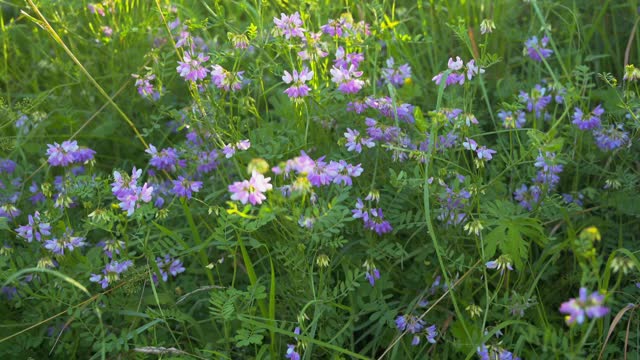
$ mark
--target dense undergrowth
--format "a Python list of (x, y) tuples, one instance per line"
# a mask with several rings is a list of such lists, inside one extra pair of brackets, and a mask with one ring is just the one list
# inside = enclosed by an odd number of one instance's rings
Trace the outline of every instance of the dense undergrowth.
[(90, 3), (83, 1), (1, 1), (0, 126), (0, 354), (3, 358), (394, 359), (530, 359), (637, 358), (640, 350), (638, 234), (640, 229), (639, 88), (638, 1), (371, 1), (216, 1), (118, 0)]

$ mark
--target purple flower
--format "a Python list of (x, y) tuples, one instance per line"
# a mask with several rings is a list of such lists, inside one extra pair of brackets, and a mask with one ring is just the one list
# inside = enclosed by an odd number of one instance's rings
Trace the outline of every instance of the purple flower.
[(369, 210), (369, 220), (365, 222), (365, 228), (371, 230), (375, 231), (378, 235), (382, 235), (386, 233), (391, 232), (393, 229), (389, 222), (384, 219), (383, 212), (381, 208), (373, 208)]
[(496, 151), (488, 148), (486, 146), (482, 146), (476, 150), (477, 155), (479, 159), (488, 161), (492, 159), (492, 155), (496, 153)]
[(308, 61), (317, 61), (322, 58), (328, 56), (327, 48), (327, 44), (321, 41), (322, 32), (317, 33), (309, 33), (307, 37), (302, 38), (303, 42), (302, 46), (304, 50), (300, 51), (297, 53), (301, 60)]
[(525, 115), (524, 111), (518, 110), (515, 115), (510, 111), (500, 110), (497, 115), (503, 122), (503, 127), (507, 129), (521, 128), (525, 125), (526, 121)]
[(600, 128), (601, 124), (600, 116), (605, 112), (601, 105), (599, 105), (594, 109), (590, 113), (585, 115), (580, 108), (576, 107), (575, 110), (572, 123), (578, 126), (579, 130), (590, 130)]
[(9, 159), (6, 159), (0, 158), (0, 174), (4, 173), (7, 174), (12, 174), (15, 170), (17, 164), (13, 161)]
[(333, 19), (329, 19), (327, 24), (322, 25), (320, 29), (324, 33), (330, 36), (335, 37), (341, 37), (346, 34), (346, 30), (352, 28), (352, 23), (348, 22), (346, 17), (342, 17), (337, 20)]
[(495, 269), (500, 270), (501, 274), (504, 274), (505, 269), (510, 270), (508, 271), (513, 271), (513, 268), (511, 264), (511, 260), (509, 256), (507, 255), (502, 255), (496, 260), (489, 261), (484, 265), (489, 269)]
[(397, 87), (400, 87), (406, 83), (404, 82), (411, 79), (411, 67), (407, 64), (400, 65), (399, 67), (395, 67), (395, 62), (393, 57), (390, 57), (386, 62), (387, 67), (382, 69), (382, 74), (383, 78), (386, 82), (391, 84)]
[(421, 319), (415, 316), (410, 314), (405, 314), (407, 315), (398, 316), (395, 321), (397, 329), (400, 331), (406, 331), (412, 334), (415, 334), (421, 331), (425, 327), (425, 322)]
[(28, 242), (32, 242), (34, 239), (38, 241), (42, 241), (44, 236), (51, 234), (51, 227), (49, 223), (41, 222), (40, 218), (40, 214), (37, 210), (33, 215), (28, 215), (28, 225), (22, 225), (16, 229), (17, 234)]
[(89, 281), (99, 283), (103, 289), (108, 287), (110, 283), (120, 280), (120, 275), (130, 267), (134, 264), (131, 260), (127, 260), (122, 262), (112, 261), (106, 265), (101, 274), (92, 274)]
[(107, 239), (109, 240), (101, 241), (98, 245), (98, 246), (102, 247), (105, 254), (108, 258), (112, 259), (114, 254), (119, 255), (120, 254), (120, 250), (124, 249), (126, 245), (124, 241), (113, 239)]
[[(339, 185), (341, 184), (349, 186), (353, 185), (351, 177), (357, 177), (362, 174), (363, 170), (359, 164), (354, 166), (350, 164), (343, 160), (337, 161), (339, 162), (331, 161), (327, 168), (327, 174), (332, 178), (332, 182)], [(313, 182), (309, 181), (313, 184)]]
[(213, 84), (219, 89), (227, 91), (238, 91), (242, 88), (242, 84), (244, 71), (232, 72), (228, 71), (219, 65), (213, 65), (211, 75)]
[(347, 127), (347, 132), (343, 133), (346, 140), (347, 151), (356, 151), (357, 153), (361, 153), (363, 145), (369, 148), (375, 147), (375, 142), (370, 138), (364, 138), (360, 137), (360, 133), (356, 130), (353, 130)]
[(376, 268), (375, 268), (370, 271), (368, 271), (365, 273), (365, 277), (369, 282), (371, 286), (374, 286), (377, 279), (380, 279), (380, 273), (378, 269)]
[(55, 166), (66, 166), (74, 162), (74, 154), (79, 148), (76, 141), (64, 141), (61, 145), (57, 143), (46, 145), (48, 146), (47, 155), (49, 155), (48, 161), (50, 165)]
[(307, 67), (303, 67), (299, 74), (295, 69), (292, 74), (286, 71), (282, 77), (282, 80), (287, 84), (293, 83), (290, 87), (283, 91), (288, 95), (291, 99), (295, 99), (307, 96), (310, 90), (309, 86), (305, 84), (305, 83), (313, 78), (313, 71), (309, 71)]
[(114, 181), (112, 184), (112, 192), (120, 202), (119, 204), (120, 208), (127, 212), (128, 216), (133, 215), (135, 209), (139, 207), (138, 201), (142, 201), (146, 203), (150, 202), (154, 188), (146, 183), (140, 188), (137, 184), (138, 178), (141, 176), (142, 170), (134, 167), (132, 171), (132, 175), (129, 178), (126, 174), (122, 176), (119, 171), (114, 171)]
[(185, 197), (188, 199), (190, 199), (192, 195), (192, 192), (198, 192), (202, 186), (202, 181), (191, 181), (180, 175), (177, 180), (172, 181), (173, 185), (173, 189), (174, 194), (180, 197)]
[(537, 158), (534, 164), (535, 167), (540, 168), (534, 181), (540, 185), (547, 185), (549, 189), (553, 189), (560, 181), (558, 174), (563, 171), (563, 165), (559, 164), (556, 158), (556, 154), (551, 152), (546, 152), (544, 157), (541, 152)]
[(335, 67), (342, 69), (347, 69), (352, 65), (356, 70), (358, 68), (360, 63), (364, 60), (364, 55), (361, 53), (346, 53), (343, 47), (340, 45), (336, 51), (336, 58), (334, 62)]
[(179, 155), (177, 151), (173, 148), (168, 148), (162, 149), (159, 153), (154, 145), (150, 144), (148, 149), (144, 151), (152, 156), (150, 164), (159, 170), (163, 170), (169, 172), (175, 172), (178, 167), (183, 167), (186, 165), (186, 161), (179, 159)]
[(596, 291), (587, 297), (587, 289), (583, 287), (579, 289), (579, 297), (570, 299), (569, 301), (562, 303), (559, 309), (560, 312), (567, 315), (565, 319), (568, 326), (576, 323), (581, 324), (585, 321), (585, 316), (593, 319), (602, 317), (609, 313), (609, 308), (603, 306), (605, 296)]
[[(179, 259), (173, 259), (167, 254), (164, 258), (156, 257), (156, 263), (160, 272), (162, 280), (165, 282), (168, 280), (169, 275), (176, 277), (179, 273), (183, 273), (186, 269), (184, 267), (182, 263)], [(154, 279), (157, 283), (157, 279), (154, 273)]]
[(85, 239), (84, 237), (77, 237), (73, 236), (73, 230), (68, 229), (60, 239), (54, 239), (44, 241), (44, 247), (49, 250), (53, 253), (57, 255), (64, 255), (65, 250), (72, 251), (76, 248), (86, 246)]
[(198, 161), (197, 172), (200, 174), (206, 174), (216, 169), (218, 165), (217, 159), (219, 155), (217, 150), (212, 150), (208, 152), (200, 152), (198, 157)]
[(527, 210), (531, 211), (534, 205), (538, 204), (540, 200), (541, 190), (537, 185), (532, 185), (531, 187), (527, 187), (524, 183), (521, 187), (514, 192), (514, 199), (520, 203), (518, 204)]
[(301, 18), (299, 12), (296, 12), (288, 17), (285, 13), (281, 13), (280, 19), (274, 17), (273, 21), (276, 26), (275, 33), (278, 35), (284, 36), (287, 40), (293, 37), (303, 38), (306, 30), (302, 27), (303, 23)]
[(611, 151), (621, 147), (625, 145), (629, 142), (629, 137), (628, 133), (624, 129), (621, 124), (617, 126), (612, 125), (607, 128), (602, 128), (594, 130), (593, 133), (597, 146), (603, 151)]
[(547, 95), (547, 89), (543, 87), (539, 84), (538, 84), (532, 89), (530, 94), (525, 92), (526, 91), (521, 91), (518, 97), (519, 102), (525, 104), (527, 111), (531, 113), (535, 111), (536, 117), (540, 117), (544, 109), (551, 103), (552, 97), (551, 95)]
[(291, 344), (286, 345), (288, 346), (285, 356), (285, 358), (292, 360), (299, 360), (301, 359), (300, 355), (295, 349), (296, 346)]
[(526, 50), (530, 58), (536, 61), (541, 62), (543, 58), (547, 58), (554, 52), (550, 49), (546, 48), (550, 39), (545, 35), (539, 42), (537, 36), (533, 36), (525, 42)]
[(194, 54), (187, 50), (184, 54), (184, 61), (178, 61), (179, 66), (176, 68), (181, 77), (189, 81), (196, 81), (205, 79), (209, 70), (202, 64), (209, 60), (209, 56), (205, 56), (204, 54), (200, 53), (194, 59)]
[(380, 114), (388, 118), (393, 119), (397, 118), (408, 123), (413, 123), (415, 120), (413, 115), (415, 107), (413, 105), (406, 103), (394, 103), (392, 99), (388, 96), (377, 98), (370, 96), (365, 99), (366, 107), (378, 110)]
[(157, 90), (156, 91), (152, 82), (156, 77), (153, 73), (148, 73), (143, 76), (136, 74), (131, 74), (136, 80), (135, 85), (137, 88), (139, 94), (144, 98), (152, 100), (158, 100), (161, 94)]
[(332, 182), (334, 177), (337, 173), (334, 168), (329, 166), (324, 160), (325, 156), (323, 156), (316, 160), (314, 166), (308, 174), (307, 178), (312, 185), (319, 187), (324, 185), (328, 185)]
[(43, 193), (39, 190), (39, 188), (35, 182), (32, 182), (32, 183), (29, 188), (29, 191), (33, 194), (30, 198), (31, 201), (34, 205), (40, 202), (45, 202), (46, 198)]
[(250, 180), (245, 180), (240, 182), (236, 182), (229, 186), (228, 189), (232, 194), (230, 199), (239, 201), (243, 204), (249, 202), (253, 205), (261, 204), (267, 197), (263, 194), (267, 191), (272, 190), (272, 185), (269, 183), (272, 178), (266, 178), (261, 174), (256, 171), (253, 171)]
[(338, 90), (346, 94), (354, 94), (360, 91), (365, 84), (363, 80), (357, 79), (362, 76), (362, 71), (357, 71), (353, 65), (351, 65), (347, 68), (339, 68), (335, 66), (330, 70), (332, 77), (331, 81), (338, 85)]

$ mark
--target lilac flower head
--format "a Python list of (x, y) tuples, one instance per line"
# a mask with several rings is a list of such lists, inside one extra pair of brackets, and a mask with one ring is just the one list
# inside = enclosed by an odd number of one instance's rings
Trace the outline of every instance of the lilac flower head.
[(354, 94), (360, 91), (364, 85), (364, 81), (359, 79), (362, 75), (362, 71), (357, 71), (353, 65), (351, 65), (347, 68), (339, 68), (335, 66), (330, 70), (332, 76), (331, 81), (338, 85), (338, 90), (346, 94)]
[(261, 174), (256, 171), (253, 171), (250, 180), (246, 180), (234, 183), (229, 185), (228, 189), (232, 194), (230, 199), (239, 201), (243, 204), (249, 202), (253, 205), (261, 204), (267, 197), (263, 194), (267, 191), (272, 190), (272, 185), (269, 183), (272, 178), (266, 178)]
[(334, 63), (335, 67), (342, 69), (348, 69), (352, 65), (356, 70), (362, 61), (364, 61), (364, 55), (361, 53), (346, 53), (343, 47), (339, 46), (336, 51)]
[(622, 124), (616, 126), (612, 125), (607, 128), (594, 129), (593, 134), (596, 144), (600, 150), (604, 151), (612, 151), (625, 145), (629, 143), (629, 136), (628, 132), (624, 131)]
[(545, 152), (544, 157), (541, 151), (536, 160), (534, 166), (540, 169), (536, 175), (535, 182), (541, 185), (547, 185), (549, 189), (553, 189), (560, 181), (559, 174), (563, 171), (563, 167), (556, 158), (556, 154), (551, 152)]
[(191, 181), (180, 175), (177, 180), (172, 180), (173, 186), (173, 192), (176, 196), (183, 197), (190, 199), (193, 193), (198, 192), (202, 186), (202, 181)]
[(524, 111), (518, 110), (515, 114), (511, 111), (500, 110), (497, 115), (503, 122), (503, 128), (510, 129), (521, 128), (525, 125), (526, 121), (525, 115)]
[(108, 287), (110, 283), (120, 280), (120, 275), (128, 269), (134, 263), (130, 260), (120, 262), (112, 261), (106, 265), (101, 274), (92, 274), (89, 281), (99, 283), (103, 289)]
[(122, 210), (127, 211), (128, 216), (132, 216), (135, 210), (140, 206), (138, 202), (141, 201), (147, 203), (151, 201), (151, 198), (154, 188), (146, 183), (141, 187), (137, 185), (138, 179), (141, 176), (142, 170), (134, 167), (130, 177), (121, 174), (117, 171), (114, 171), (114, 181), (111, 185), (114, 196), (120, 201), (119, 205)]
[(28, 215), (28, 224), (20, 226), (16, 230), (17, 234), (28, 242), (32, 242), (34, 239), (38, 241), (42, 241), (44, 236), (50, 235), (51, 227), (49, 223), (41, 222), (40, 214), (37, 210), (33, 215)]
[[(162, 280), (165, 282), (168, 280), (169, 275), (176, 277), (180, 273), (184, 272), (186, 270), (180, 260), (171, 258), (167, 253), (164, 258), (156, 257), (156, 263), (160, 272)], [(154, 273), (154, 279), (157, 283), (157, 279)]]
[(154, 145), (150, 144), (149, 147), (145, 152), (151, 155), (150, 165), (153, 166), (159, 170), (163, 170), (169, 172), (175, 172), (178, 167), (183, 167), (186, 165), (186, 161), (179, 159), (179, 155), (176, 149), (170, 147), (168, 148), (164, 148), (159, 153)]
[(296, 346), (291, 344), (288, 344), (287, 346), (287, 350), (285, 356), (285, 358), (292, 360), (300, 360), (301, 358), (300, 354), (295, 350)]
[(243, 75), (245, 71), (231, 72), (225, 69), (221, 66), (216, 64), (212, 68), (211, 75), (213, 84), (219, 89), (227, 91), (239, 91), (242, 87), (242, 83), (244, 79)]
[(46, 240), (44, 243), (44, 247), (49, 250), (56, 255), (65, 255), (65, 250), (72, 251), (76, 248), (86, 246), (85, 239), (84, 237), (77, 237), (73, 236), (73, 230), (68, 229), (61, 238), (57, 239)]
[(301, 60), (308, 61), (317, 61), (322, 58), (328, 56), (327, 45), (326, 43), (321, 41), (321, 31), (316, 33), (309, 33), (308, 36), (303, 38), (303, 50), (297, 53)]
[(600, 116), (605, 112), (601, 105), (596, 106), (590, 113), (585, 115), (581, 109), (577, 107), (575, 109), (572, 124), (577, 125), (580, 130), (590, 130), (600, 128), (601, 124)]
[(519, 204), (521, 206), (527, 210), (531, 211), (533, 208), (533, 206), (538, 204), (540, 200), (540, 196), (542, 192), (538, 185), (533, 185), (529, 188), (525, 183), (521, 187), (514, 192), (514, 198)]
[(209, 70), (202, 64), (209, 60), (209, 56), (205, 56), (203, 53), (199, 53), (194, 58), (194, 54), (187, 50), (184, 54), (184, 61), (178, 61), (179, 66), (176, 68), (181, 77), (188, 81), (196, 81), (205, 79)]
[(55, 166), (67, 166), (75, 161), (74, 154), (79, 148), (76, 141), (64, 141), (61, 145), (57, 143), (46, 145), (48, 146), (47, 155), (49, 155), (48, 161), (50, 165)]
[(554, 52), (550, 49), (546, 48), (550, 39), (545, 35), (539, 42), (537, 36), (533, 36), (525, 42), (526, 50), (530, 58), (536, 61), (541, 62), (543, 58), (548, 58)]
[(155, 75), (149, 72), (145, 75), (141, 76), (137, 74), (131, 74), (136, 80), (135, 85), (137, 88), (138, 92), (141, 97), (155, 101), (160, 98), (160, 94), (155, 88), (152, 82), (156, 77)]
[(530, 94), (523, 91), (521, 91), (518, 97), (519, 102), (525, 104), (527, 111), (531, 113), (535, 111), (536, 117), (540, 117), (546, 107), (551, 103), (552, 97), (551, 95), (547, 94), (547, 89), (543, 87), (539, 83), (532, 89)]
[(346, 143), (347, 151), (354, 151), (358, 153), (362, 153), (362, 147), (365, 146), (371, 148), (375, 146), (375, 143), (372, 138), (368, 137), (364, 138), (360, 136), (360, 132), (347, 128), (347, 132), (344, 133), (344, 137), (345, 137), (347, 141)]
[(568, 314), (565, 319), (568, 326), (575, 323), (582, 324), (586, 317), (593, 319), (602, 317), (609, 313), (609, 308), (603, 306), (605, 296), (596, 291), (587, 296), (587, 288), (580, 288), (578, 298), (573, 298), (568, 301), (561, 304), (559, 311), (564, 314)]
[(288, 16), (282, 12), (279, 19), (274, 17), (273, 21), (276, 26), (274, 30), (277, 35), (284, 36), (287, 40), (293, 37), (303, 38), (306, 30), (302, 27), (303, 23), (299, 12), (295, 12), (294, 14)]
[(380, 273), (378, 269), (376, 268), (373, 269), (365, 273), (365, 277), (369, 282), (371, 286), (374, 286), (376, 280), (380, 279)]
[(11, 174), (15, 171), (16, 167), (17, 164), (13, 161), (9, 159), (6, 159), (0, 158), (0, 174), (4, 173), (7, 174)]
[(327, 24), (322, 25), (320, 29), (324, 33), (330, 36), (335, 37), (341, 37), (346, 36), (347, 32), (346, 30), (352, 28), (352, 23), (348, 21), (347, 17), (341, 17), (338, 19), (329, 19)]
[(285, 70), (282, 80), (287, 84), (293, 84), (283, 92), (291, 98), (291, 99), (295, 99), (307, 96), (311, 88), (305, 83), (313, 78), (313, 71), (310, 71), (307, 67), (303, 67), (303, 69), (298, 73), (295, 69), (292, 74), (286, 71)]
[(383, 68), (382, 71), (383, 78), (386, 82), (400, 88), (405, 82), (411, 79), (411, 67), (406, 63), (397, 67), (395, 66), (395, 62), (393, 57), (389, 57), (386, 62), (387, 67)]

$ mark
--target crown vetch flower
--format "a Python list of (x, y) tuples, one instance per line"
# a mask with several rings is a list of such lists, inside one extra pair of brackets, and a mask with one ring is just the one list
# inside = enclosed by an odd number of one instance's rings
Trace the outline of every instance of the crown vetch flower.
[(267, 198), (264, 193), (272, 189), (272, 185), (269, 183), (271, 179), (270, 177), (266, 178), (261, 174), (254, 170), (250, 179), (238, 182), (235, 182), (227, 187), (232, 194), (230, 199), (239, 201), (243, 204), (249, 202), (253, 205), (257, 205), (263, 203), (261, 202)]
[(629, 142), (629, 136), (628, 132), (624, 131), (622, 124), (616, 126), (612, 125), (607, 128), (603, 128), (594, 130), (593, 133), (597, 146), (603, 151), (611, 151), (621, 147), (625, 145)]
[(397, 87), (400, 87), (405, 84), (405, 81), (411, 80), (411, 68), (408, 63), (403, 64), (398, 67), (395, 66), (395, 61), (393, 57), (389, 57), (386, 62), (387, 67), (383, 68), (382, 71), (383, 78), (386, 82), (391, 84)]
[(120, 202), (119, 205), (122, 210), (127, 211), (128, 216), (132, 216), (136, 208), (141, 206), (137, 203), (140, 201), (147, 203), (151, 201), (151, 198), (154, 188), (146, 183), (141, 187), (136, 184), (143, 170), (134, 168), (132, 170), (132, 175), (129, 177), (121, 174), (117, 171), (114, 171), (114, 181), (112, 184), (112, 192)]
[(519, 102), (525, 104), (527, 111), (531, 113), (535, 111), (536, 117), (540, 117), (546, 107), (551, 103), (552, 97), (551, 95), (547, 94), (547, 88), (543, 87), (538, 83), (531, 91), (531, 93), (527, 93), (524, 91), (520, 91), (518, 98)]
[(365, 277), (369, 282), (371, 286), (374, 286), (376, 280), (380, 279), (381, 276), (379, 271), (376, 267), (365, 273)]
[(282, 80), (287, 84), (294, 83), (283, 92), (293, 99), (307, 96), (311, 88), (305, 83), (313, 78), (313, 71), (311, 71), (305, 66), (299, 73), (294, 69), (292, 74), (287, 71), (284, 71), (284, 75), (282, 76)]
[(244, 71), (232, 72), (225, 69), (221, 66), (216, 64), (212, 68), (211, 75), (213, 84), (219, 89), (227, 91), (238, 91), (242, 88), (242, 84)]
[[(160, 272), (162, 280), (165, 282), (168, 280), (169, 275), (176, 277), (179, 273), (183, 273), (186, 269), (184, 267), (182, 262), (178, 259), (171, 258), (168, 254), (163, 257), (165, 258), (156, 257), (156, 263)], [(157, 282), (157, 278), (154, 273), (153, 279)]]
[(533, 36), (525, 42), (526, 50), (530, 58), (536, 61), (541, 62), (543, 58), (547, 58), (552, 55), (553, 51), (545, 47), (548, 45), (549, 39), (546, 35), (540, 40), (538, 40), (537, 36)]
[(503, 122), (503, 127), (507, 129), (521, 128), (525, 125), (526, 121), (526, 116), (524, 111), (518, 110), (515, 114), (511, 111), (500, 110), (497, 114), (498, 118), (500, 118)]
[(177, 150), (171, 147), (162, 149), (159, 153), (154, 145), (150, 144), (148, 149), (144, 151), (151, 155), (150, 165), (154, 166), (159, 170), (163, 170), (169, 172), (175, 172), (178, 167), (184, 167), (187, 161), (179, 159), (179, 155)]
[(600, 116), (605, 112), (601, 105), (597, 105), (589, 114), (585, 114), (580, 108), (576, 107), (574, 112), (573, 119), (572, 123), (578, 126), (579, 130), (590, 130), (600, 128), (601, 124)]
[(108, 287), (110, 283), (120, 280), (120, 274), (126, 271), (133, 263), (131, 260), (120, 262), (114, 260), (107, 264), (103, 270), (101, 274), (92, 274), (89, 281), (99, 283), (103, 289)]
[(344, 133), (344, 137), (345, 137), (347, 141), (346, 143), (347, 151), (354, 151), (358, 153), (362, 153), (362, 146), (367, 146), (365, 147), (371, 148), (375, 146), (375, 143), (372, 138), (368, 137), (364, 138), (360, 136), (360, 131), (354, 130), (347, 128), (347, 132)]
[(343, 47), (339, 46), (336, 51), (336, 59), (334, 60), (334, 64), (337, 68), (344, 69), (348, 69), (352, 64), (355, 69), (357, 69), (360, 63), (364, 60), (364, 55), (361, 53), (346, 53)]
[(338, 85), (338, 90), (346, 94), (354, 94), (360, 91), (365, 84), (363, 80), (357, 79), (363, 75), (363, 71), (357, 71), (353, 65), (349, 65), (349, 68), (341, 68), (333, 66), (330, 72), (332, 76), (331, 81)]
[(526, 184), (522, 184), (522, 186), (514, 192), (514, 199), (520, 203), (518, 204), (527, 210), (531, 211), (534, 205), (538, 204), (540, 200), (540, 196), (542, 192), (539, 186), (533, 184), (530, 188)]
[(155, 88), (152, 82), (156, 77), (155, 74), (149, 73), (143, 76), (136, 74), (131, 74), (136, 80), (135, 85), (141, 97), (152, 100), (157, 100), (160, 98), (160, 94)]
[(48, 161), (50, 165), (55, 166), (67, 166), (75, 161), (74, 154), (79, 148), (76, 141), (65, 141), (60, 144), (54, 142), (54, 145), (48, 144), (47, 156), (49, 155)]
[(587, 295), (587, 289), (583, 287), (579, 289), (579, 297), (570, 299), (569, 301), (562, 303), (559, 309), (560, 312), (567, 315), (565, 319), (568, 326), (575, 323), (582, 324), (586, 317), (593, 319), (602, 317), (609, 313), (609, 308), (603, 306), (604, 300), (604, 296), (598, 292), (594, 292), (590, 295)]
[(189, 81), (196, 81), (205, 79), (209, 70), (202, 64), (209, 60), (209, 56), (205, 56), (203, 53), (199, 53), (194, 58), (194, 54), (187, 50), (184, 54), (184, 61), (178, 61), (179, 66), (176, 68), (181, 77)]
[(273, 20), (275, 25), (276, 25), (275, 32), (278, 35), (284, 36), (287, 40), (293, 37), (303, 38), (306, 30), (301, 26), (303, 26), (303, 22), (298, 11), (293, 14), (287, 15), (281, 12), (281, 16), (278, 20), (275, 16)]
[(180, 175), (177, 180), (172, 180), (173, 186), (172, 190), (174, 194), (181, 197), (185, 197), (189, 200), (194, 192), (198, 192), (202, 186), (202, 181), (191, 181), (186, 178)]
[(28, 242), (32, 242), (34, 239), (38, 241), (42, 241), (44, 236), (50, 235), (51, 227), (49, 223), (41, 222), (40, 214), (37, 210), (33, 215), (28, 215), (28, 224), (20, 226), (16, 229), (17, 234)]
[(84, 237), (77, 237), (73, 236), (73, 229), (67, 229), (63, 236), (58, 239), (55, 238), (44, 242), (44, 248), (48, 249), (53, 253), (57, 255), (64, 255), (65, 250), (72, 251), (78, 247), (86, 246), (85, 239)]

